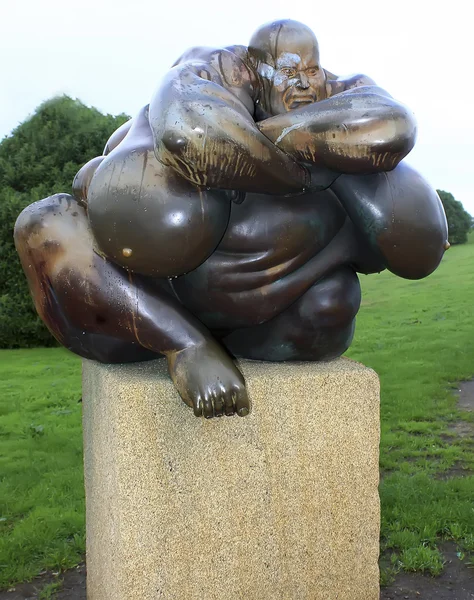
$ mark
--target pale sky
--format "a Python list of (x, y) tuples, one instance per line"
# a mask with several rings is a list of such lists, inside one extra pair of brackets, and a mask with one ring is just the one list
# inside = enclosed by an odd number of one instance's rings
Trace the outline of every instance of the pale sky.
[(55, 95), (65, 93), (105, 112), (134, 114), (149, 101), (161, 77), (186, 48), (195, 45), (222, 46), (247, 43), (252, 33), (259, 25), (275, 19), (290, 18), (304, 22), (312, 28), (319, 39), (322, 65), (339, 76), (363, 72), (413, 110), (418, 122), (418, 143), (407, 159), (437, 188), (449, 191), (474, 215), (474, 79), (471, 74), (473, 33), (469, 2), (461, 0), (438, 3), (419, 0), (387, 2), (382, 0), (295, 1), (267, 0), (255, 1), (173, 0), (25, 0), (18, 2), (0, 0), (0, 139), (7, 135), (43, 101)]

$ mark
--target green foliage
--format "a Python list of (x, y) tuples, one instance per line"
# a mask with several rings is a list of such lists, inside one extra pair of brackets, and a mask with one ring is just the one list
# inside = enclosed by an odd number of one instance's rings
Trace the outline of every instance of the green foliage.
[(473, 222), (471, 215), (465, 210), (461, 202), (457, 201), (451, 194), (442, 190), (437, 190), (445, 210), (449, 229), (449, 235), (448, 237), (451, 244), (462, 244), (467, 242), (468, 234)]
[(113, 131), (129, 118), (125, 115), (104, 115), (98, 111), (66, 96), (62, 96), (43, 103), (36, 111), (34, 115), (15, 129), (11, 136), (4, 138), (0, 144), (0, 348), (43, 346), (55, 345), (55, 341), (37, 316), (30, 298), (25, 277), (15, 249), (12, 234), (15, 221), (20, 212), (31, 203), (57, 192), (70, 192), (73, 178), (82, 165), (95, 156), (101, 155), (106, 141)]

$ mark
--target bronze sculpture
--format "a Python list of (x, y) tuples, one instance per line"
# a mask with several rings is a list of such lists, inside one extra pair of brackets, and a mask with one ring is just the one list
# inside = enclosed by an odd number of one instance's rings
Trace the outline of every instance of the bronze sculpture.
[(250, 409), (244, 381), (232, 357), (268, 360), (325, 360), (342, 355), (351, 342), (360, 299), (359, 273), (375, 273), (387, 268), (403, 278), (418, 279), (433, 273), (448, 246), (445, 214), (436, 192), (414, 170), (401, 161), (415, 145), (416, 127), (412, 114), (366, 76), (338, 77), (320, 66), (318, 43), (310, 28), (287, 19), (262, 26), (253, 36), (248, 47), (194, 48), (183, 55), (166, 74), (150, 104), (111, 136), (101, 157), (94, 158), (79, 171), (73, 183), (73, 195), (58, 194), (28, 206), (16, 220), (15, 239), (37, 311), (57, 340), (78, 355), (104, 362), (140, 361), (164, 355), (177, 390), (197, 416), (246, 415)]

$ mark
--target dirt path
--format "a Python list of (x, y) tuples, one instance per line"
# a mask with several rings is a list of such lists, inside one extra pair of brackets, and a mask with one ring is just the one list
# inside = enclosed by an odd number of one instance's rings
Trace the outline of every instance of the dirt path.
[(458, 407), (459, 409), (471, 412), (474, 411), (474, 379), (469, 381), (464, 381), (459, 384), (458, 391)]
[(75, 568), (67, 571), (56, 577), (51, 574), (46, 574), (37, 578), (30, 583), (19, 584), (9, 591), (0, 591), (0, 600), (37, 600), (42, 589), (48, 584), (59, 580), (63, 580), (63, 584), (60, 591), (55, 595), (51, 596), (56, 600), (86, 600), (86, 569), (84, 563)]

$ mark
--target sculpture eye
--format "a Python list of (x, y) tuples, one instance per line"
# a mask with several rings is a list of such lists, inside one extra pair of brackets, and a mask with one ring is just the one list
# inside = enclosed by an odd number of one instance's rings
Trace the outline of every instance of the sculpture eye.
[(319, 71), (319, 67), (317, 66), (313, 67), (311, 67), (306, 70), (306, 74), (311, 77), (311, 76), (315, 76), (318, 72)]
[(293, 68), (287, 67), (285, 67), (281, 69), (281, 73), (289, 77), (292, 77), (296, 75), (296, 70)]

